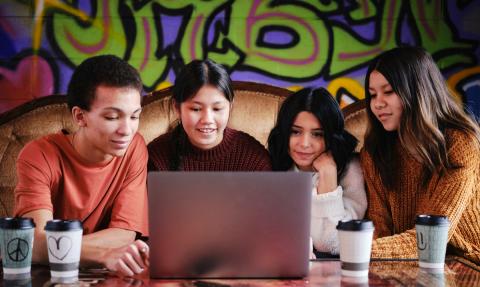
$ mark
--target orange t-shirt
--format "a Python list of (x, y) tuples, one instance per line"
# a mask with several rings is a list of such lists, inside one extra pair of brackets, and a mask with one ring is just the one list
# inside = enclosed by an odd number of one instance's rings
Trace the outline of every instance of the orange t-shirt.
[(93, 164), (85, 162), (73, 148), (67, 135), (60, 133), (46, 136), (28, 143), (21, 151), (17, 160), (17, 184), (15, 190), (15, 215), (20, 216), (28, 212), (41, 209), (51, 210), (55, 219), (78, 219), (82, 221), (85, 235), (110, 227), (136, 231), (144, 236), (148, 236), (146, 179), (148, 154), (143, 137), (137, 133), (131, 143), (123, 157), (115, 157), (107, 164)]

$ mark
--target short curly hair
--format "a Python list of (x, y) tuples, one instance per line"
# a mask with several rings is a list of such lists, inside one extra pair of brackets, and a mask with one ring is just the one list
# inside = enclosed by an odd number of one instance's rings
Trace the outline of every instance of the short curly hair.
[(75, 105), (83, 109), (89, 111), (92, 103), (95, 97), (95, 93), (98, 86), (103, 85), (111, 87), (130, 87), (142, 93), (143, 85), (140, 76), (137, 70), (125, 61), (118, 57), (113, 55), (99, 55), (84, 60), (75, 70), (68, 86), (67, 97), (67, 101), (70, 111)]

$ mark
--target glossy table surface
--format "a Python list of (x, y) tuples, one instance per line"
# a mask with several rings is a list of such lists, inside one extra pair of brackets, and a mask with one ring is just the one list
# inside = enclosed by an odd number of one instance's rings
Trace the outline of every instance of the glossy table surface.
[[(79, 283), (68, 286), (177, 286), (216, 287), (223, 287), (232, 286), (236, 287), (255, 286), (480, 286), (480, 268), (461, 258), (448, 256), (443, 273), (437, 274), (429, 272), (418, 267), (417, 261), (407, 260), (373, 260), (370, 264), (369, 277), (364, 279), (355, 279), (342, 276), (340, 272), (340, 260), (328, 260), (312, 261), (309, 276), (301, 279), (278, 280), (272, 279), (235, 279), (226, 280), (222, 279), (170, 280), (149, 279), (147, 273), (133, 278), (120, 278), (108, 275), (104, 270), (81, 270)], [(49, 268), (42, 266), (32, 266), (31, 281), (21, 282), (1, 281), (0, 286), (67, 286), (50, 282)]]

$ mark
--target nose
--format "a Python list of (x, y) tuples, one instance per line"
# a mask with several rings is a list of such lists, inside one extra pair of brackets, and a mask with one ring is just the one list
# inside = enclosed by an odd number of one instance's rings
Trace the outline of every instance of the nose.
[(132, 134), (135, 128), (135, 123), (134, 123), (128, 118), (124, 118), (126, 119), (121, 120), (118, 127), (117, 132), (118, 133), (125, 136)]
[(305, 148), (310, 146), (311, 142), (310, 135), (309, 137), (308, 133), (304, 133), (301, 137), (300, 142), (301, 147), (304, 147)]
[(201, 121), (203, 123), (212, 123), (213, 121), (213, 111), (210, 109), (206, 109), (202, 112)]
[(373, 105), (375, 109), (382, 109), (386, 107), (386, 103), (384, 99), (383, 95), (377, 94), (377, 96), (371, 100)]

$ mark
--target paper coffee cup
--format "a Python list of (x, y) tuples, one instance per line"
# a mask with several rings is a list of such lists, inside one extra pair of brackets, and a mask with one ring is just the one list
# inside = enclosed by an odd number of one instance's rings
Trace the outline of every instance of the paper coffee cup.
[(11, 280), (30, 278), (32, 250), (35, 224), (32, 218), (25, 218), (18, 217), (14, 218), (0, 218), (0, 232), (1, 248), (3, 271), (3, 279), (13, 279)]
[(351, 220), (349, 221), (339, 221), (337, 227), (338, 233), (341, 268), (341, 274), (345, 276), (359, 277), (368, 276), (372, 242), (374, 227), (372, 221), (368, 220)]
[(417, 250), (418, 250), (419, 266), (423, 268), (444, 268), (445, 257), (448, 240), (448, 233), (450, 222), (446, 216), (432, 215), (417, 215), (415, 224), (416, 228)]
[(70, 283), (78, 281), (78, 272), (80, 259), (82, 238), (83, 230), (81, 222), (77, 220), (49, 220), (45, 226), (46, 238), (51, 276), (51, 281), (54, 283)]

